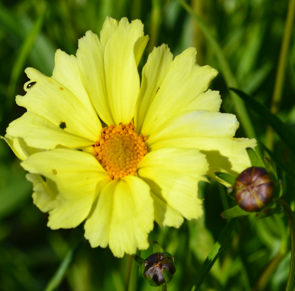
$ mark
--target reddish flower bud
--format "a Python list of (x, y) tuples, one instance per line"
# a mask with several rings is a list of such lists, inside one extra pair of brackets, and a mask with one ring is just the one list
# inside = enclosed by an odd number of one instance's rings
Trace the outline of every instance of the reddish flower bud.
[(256, 212), (261, 210), (272, 200), (274, 193), (275, 188), (275, 184), (271, 176), (264, 168), (254, 167), (250, 167), (242, 172), (236, 179), (234, 186), (234, 191), (235, 199), (239, 206), (246, 211), (251, 212)]
[(149, 281), (150, 285), (155, 286), (160, 286), (160, 285), (168, 283), (172, 278), (172, 276), (175, 272), (176, 271), (173, 258), (169, 253), (165, 252), (161, 253), (155, 253), (148, 257), (144, 262), (145, 267), (144, 269), (143, 276)]

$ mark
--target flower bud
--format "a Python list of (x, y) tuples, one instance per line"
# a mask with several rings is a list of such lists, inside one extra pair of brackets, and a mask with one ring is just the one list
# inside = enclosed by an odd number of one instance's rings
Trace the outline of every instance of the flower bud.
[(167, 283), (171, 281), (172, 277), (172, 276), (175, 272), (176, 271), (174, 263), (174, 259), (169, 253), (165, 252), (161, 253), (155, 253), (148, 257), (144, 262), (145, 267), (144, 270), (143, 275), (148, 281), (150, 285), (155, 286), (159, 286)]
[(254, 167), (250, 167), (243, 171), (236, 179), (234, 186), (234, 191), (235, 199), (239, 206), (244, 210), (250, 212), (256, 212), (261, 210), (272, 200), (274, 193), (275, 188), (275, 184), (271, 176), (264, 168)]
[(148, 282), (152, 286), (158, 286), (166, 284), (171, 281), (172, 277), (176, 270), (174, 262), (174, 257), (169, 253), (164, 251), (162, 247), (155, 240), (153, 243), (153, 254), (144, 260), (140, 257), (136, 255), (134, 257), (135, 261), (139, 266), (142, 272), (143, 276)]

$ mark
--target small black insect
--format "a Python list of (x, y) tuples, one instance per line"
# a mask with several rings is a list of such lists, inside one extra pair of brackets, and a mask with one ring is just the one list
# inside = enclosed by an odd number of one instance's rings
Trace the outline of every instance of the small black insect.
[(34, 86), (36, 83), (35, 81), (31, 82), (27, 85), (26, 89), (27, 88), (28, 89)]
[(61, 129), (65, 129), (67, 127), (65, 122), (61, 121), (59, 126)]

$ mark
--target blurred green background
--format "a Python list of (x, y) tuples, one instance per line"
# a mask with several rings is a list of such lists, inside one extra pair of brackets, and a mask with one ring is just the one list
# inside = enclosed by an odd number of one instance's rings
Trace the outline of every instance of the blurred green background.
[[(221, 72), (212, 83), (211, 88), (220, 91), (223, 99), (222, 112), (237, 112), (227, 87), (229, 85), (223, 73), (224, 67), (216, 56), (216, 51), (197, 24), (177, 0), (166, 1), (162, 0), (54, 0), (50, 1), (30, 0), (17, 1), (11, 0), (0, 0), (0, 117), (1, 135), (5, 135), (5, 130), (9, 123), (23, 114), (25, 110), (14, 103), (15, 95), (25, 93), (22, 87), (27, 80), (23, 70), (29, 66), (36, 68), (45, 74), (51, 75), (54, 64), (54, 52), (58, 48), (75, 55), (78, 40), (88, 29), (98, 34), (106, 15), (118, 19), (126, 15), (130, 20), (140, 18), (145, 26), (145, 34), (150, 34), (150, 40), (139, 68), (141, 69), (153, 47), (166, 42), (175, 56), (188, 47), (195, 46), (199, 52), (197, 58), (200, 65), (208, 64)], [(73, 261), (57, 289), (78, 291), (95, 290), (127, 290), (132, 257), (127, 255), (122, 259), (115, 259), (109, 249), (93, 248), (83, 238), (83, 224), (76, 229), (51, 231), (47, 226), (47, 214), (42, 213), (33, 205), (31, 197), (32, 186), (25, 178), (25, 173), (6, 143), (1, 140), (0, 150), (0, 290), (6, 291), (23, 290), (44, 290), (65, 257), (73, 255)], [(271, 104), (288, 6), (288, 0), (193, 0), (187, 2), (204, 22), (209, 32), (219, 45), (232, 72), (232, 84), (249, 94), (269, 108)], [(224, 252), (207, 277), (200, 290), (225, 290), (229, 291), (270, 290), (275, 291), (284, 290), (288, 274), (290, 260), (288, 223), (281, 214), (260, 220), (253, 215), (240, 219), (235, 232)], [(150, 243), (155, 239), (169, 252), (175, 256), (177, 272), (169, 285), (169, 290), (187, 290), (226, 223), (220, 216), (221, 212), (236, 204), (227, 196), (225, 188), (213, 182), (200, 185), (200, 196), (204, 198), (205, 215), (198, 221), (186, 221), (179, 229), (155, 227), (149, 238)], [(295, 125), (295, 39), (293, 30), (287, 57), (283, 90), (277, 115), (293, 130)], [(278, 177), (283, 180), (286, 201), (294, 208), (294, 155), (275, 134), (271, 146), (277, 165)], [(259, 141), (266, 143), (267, 124), (260, 115), (246, 107)], [(138, 290), (154, 290), (140, 276)], [(239, 129), (236, 136), (247, 136), (247, 126)], [(282, 163), (288, 168), (288, 172), (281, 170), (278, 163)], [(151, 254), (150, 249), (140, 254), (145, 258)]]

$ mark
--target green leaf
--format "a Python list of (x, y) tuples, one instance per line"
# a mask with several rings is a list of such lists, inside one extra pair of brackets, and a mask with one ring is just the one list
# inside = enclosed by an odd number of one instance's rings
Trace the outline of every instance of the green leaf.
[(17, 58), (12, 69), (12, 71), (10, 81), (8, 88), (7, 108), (10, 109), (12, 108), (14, 101), (15, 90), (17, 85), (17, 82), (22, 71), (23, 71), (26, 60), (28, 57), (31, 51), (36, 39), (40, 32), (43, 24), (44, 17), (46, 12), (45, 5), (42, 1), (41, 3), (42, 11), (36, 22), (24, 41), (17, 55)]
[(265, 168), (265, 165), (261, 159), (255, 151), (251, 148), (248, 148), (246, 149), (252, 165), (254, 167), (260, 167)]
[(223, 180), (233, 186), (235, 182), (236, 178), (236, 177), (231, 175), (227, 173), (219, 172), (215, 172), (215, 175), (219, 178)]
[(163, 248), (159, 245), (157, 241), (154, 241), (153, 244), (153, 253), (163, 253), (164, 252)]
[(287, 202), (281, 199), (278, 199), (277, 202), (279, 204), (284, 208), (284, 211), (287, 217), (290, 230), (291, 242), (291, 256), (289, 272), (288, 280), (287, 284), (286, 291), (293, 291), (295, 287), (295, 258), (294, 260), (295, 254), (295, 217), (293, 212)]
[(173, 276), (167, 269), (164, 269), (163, 272), (163, 276), (164, 274), (166, 284), (170, 282), (172, 280)]
[(216, 260), (221, 253), (224, 249), (228, 242), (231, 237), (235, 224), (237, 220), (235, 219), (231, 219), (228, 223), (210, 252), (208, 256), (202, 265), (200, 270), (198, 270), (198, 274), (196, 277), (188, 290), (198, 290), (202, 283), (214, 264)]
[(278, 167), (282, 169), (282, 170), (286, 172), (286, 173), (290, 178), (295, 179), (295, 175), (292, 170), (287, 167), (284, 163), (280, 161), (274, 153), (266, 147), (263, 143), (259, 142), (262, 148), (267, 152), (270, 157), (275, 163), (277, 166)]
[(160, 285), (157, 285), (155, 281), (149, 276), (147, 276), (146, 279), (149, 285), (156, 287)]
[(256, 212), (256, 217), (259, 218), (264, 218), (270, 216), (274, 214), (278, 214), (282, 212), (283, 211), (282, 207), (278, 206), (277, 206), (273, 208), (266, 208), (263, 210), (257, 213)]
[(55, 274), (53, 276), (47, 285), (45, 291), (52, 291), (56, 289), (61, 283), (66, 274), (66, 273), (70, 266), (77, 252), (81, 245), (80, 243), (76, 248), (68, 252), (64, 259), (61, 263)]
[(257, 113), (270, 125), (271, 125), (276, 132), (280, 137), (283, 140), (293, 153), (295, 153), (295, 136), (292, 130), (283, 122), (276, 116), (270, 112), (268, 108), (263, 105), (247, 95), (247, 94), (239, 90), (234, 88), (230, 88), (230, 90), (234, 91), (236, 93)]
[(139, 265), (142, 272), (143, 273), (145, 267), (144, 266), (144, 261), (140, 256), (140, 252), (141, 251), (137, 250), (136, 254), (133, 258), (135, 259), (132, 261), (130, 273), (128, 285), (128, 291), (136, 291), (137, 289), (138, 275), (139, 269), (138, 265)]
[(222, 217), (226, 219), (229, 219), (237, 217), (244, 216), (251, 214), (251, 213), (244, 210), (238, 205), (235, 206), (225, 211), (221, 214)]
[(144, 259), (143, 259), (137, 255), (134, 255), (133, 257), (135, 261), (141, 269), (142, 265), (144, 265)]

